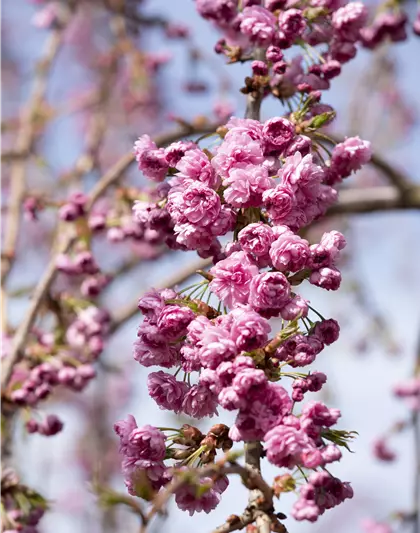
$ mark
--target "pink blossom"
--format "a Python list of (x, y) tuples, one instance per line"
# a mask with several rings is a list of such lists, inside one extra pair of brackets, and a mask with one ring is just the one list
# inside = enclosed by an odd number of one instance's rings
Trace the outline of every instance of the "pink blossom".
[(290, 285), (286, 277), (281, 272), (264, 272), (253, 277), (250, 287), (249, 298), (249, 302), (252, 308), (265, 316), (277, 316), (281, 308), (287, 303), (290, 298)]
[(362, 140), (357, 136), (348, 138), (343, 142), (336, 145), (332, 153), (331, 164), (331, 169), (343, 178), (348, 176), (353, 172), (358, 170), (369, 161), (372, 155), (371, 145), (370, 142)]
[(266, 451), (268, 460), (273, 464), (280, 467), (293, 468), (297, 465), (302, 465), (302, 452), (312, 448), (309, 437), (302, 431), (298, 429), (284, 425), (279, 425), (274, 428), (265, 435), (264, 440), (264, 447)]
[(333, 27), (336, 29), (342, 39), (346, 41), (353, 42), (358, 39), (360, 30), (366, 23), (368, 16), (368, 11), (365, 5), (360, 2), (350, 2), (333, 13), (332, 20)]
[(282, 117), (276, 117), (265, 121), (262, 132), (263, 133), (263, 137), (268, 153), (274, 153), (281, 154), (286, 149), (293, 139), (295, 135), (295, 127), (292, 122)]
[(160, 334), (164, 335), (168, 340), (175, 340), (185, 335), (187, 326), (194, 319), (195, 315), (193, 311), (187, 307), (183, 307), (176, 305), (166, 305), (161, 311), (157, 320), (157, 326)]
[(234, 358), (237, 353), (237, 348), (234, 342), (230, 337), (228, 332), (222, 327), (214, 326), (205, 330), (201, 338), (200, 343), (201, 347), (199, 353), (200, 362), (204, 366), (202, 367), (215, 369), (224, 361)]
[(289, 215), (292, 210), (294, 203), (294, 197), (292, 189), (286, 186), (278, 185), (276, 188), (268, 190), (263, 193), (263, 202), (267, 212), (274, 224), (281, 224), (284, 219)]
[(223, 185), (227, 187), (224, 193), (225, 200), (234, 207), (257, 207), (261, 206), (263, 193), (274, 186), (273, 180), (268, 176), (268, 172), (266, 168), (262, 166), (249, 165), (239, 168), (239, 167), (231, 169), (227, 178), (223, 181)]
[(130, 495), (134, 496), (145, 497), (148, 493), (151, 497), (151, 489), (157, 491), (169, 481), (170, 477), (167, 469), (163, 461), (154, 461), (142, 459), (138, 459), (134, 457), (128, 457), (123, 460), (122, 466), (125, 477), (125, 483)]
[(420, 395), (420, 377), (413, 377), (413, 378), (403, 381), (394, 386), (393, 391), (396, 396), (401, 398), (414, 397)]
[(342, 458), (342, 453), (340, 449), (336, 445), (332, 444), (330, 444), (321, 449), (322, 456), (324, 465), (325, 464), (327, 464), (338, 461)]
[(259, 60), (254, 60), (251, 64), (252, 71), (255, 76), (267, 76), (268, 72), (268, 68), (267, 64), (263, 61)]
[(283, 58), (283, 53), (279, 47), (277, 46), (271, 45), (267, 48), (266, 53), (266, 58), (267, 60), (273, 62), (271, 63), (275, 63), (282, 60)]
[(281, 40), (292, 43), (293, 42), (302, 35), (306, 28), (306, 23), (301, 11), (301, 10), (292, 8), (281, 12), (279, 16), (278, 22), (279, 28), (279, 35)]
[(132, 414), (127, 415), (127, 419), (118, 421), (114, 425), (114, 432), (118, 435), (120, 439), (120, 443), (119, 452), (124, 455), (128, 455), (129, 443), (129, 437), (133, 430), (138, 428), (136, 420)]
[(148, 135), (143, 135), (134, 143), (134, 150), (139, 169), (143, 172), (146, 177), (154, 181), (163, 181), (168, 171), (169, 166), (166, 160), (164, 149), (158, 149), (156, 145)]
[(250, 287), (251, 280), (258, 272), (257, 266), (252, 263), (245, 252), (234, 252), (227, 258), (219, 262), (213, 267), (209, 271), (213, 278), (209, 285), (211, 291), (219, 297), (225, 305), (232, 307), (242, 303), (247, 303)]
[(246, 397), (249, 391), (253, 387), (257, 387), (262, 386), (267, 383), (267, 378), (264, 371), (259, 369), (251, 368), (245, 368), (239, 372), (233, 379), (232, 386), (235, 391), (239, 396)]
[(304, 135), (299, 135), (294, 139), (288, 147), (285, 153), (286, 156), (293, 156), (296, 152), (300, 152), (301, 155), (304, 156), (308, 155), (311, 151), (312, 147), (312, 142), (310, 138)]
[(282, 418), (290, 413), (292, 402), (286, 390), (278, 384), (269, 383), (263, 387), (260, 387), (249, 395), (247, 399), (248, 403), (247, 408), (240, 411), (229, 433), (230, 438), (235, 441), (244, 440), (261, 440), (268, 431), (280, 423)]
[(34, 14), (31, 21), (33, 25), (37, 28), (41, 29), (45, 29), (50, 28), (53, 24), (59, 20), (60, 10), (58, 4), (53, 3), (47, 4), (41, 9)]
[(271, 246), (269, 254), (273, 265), (276, 269), (282, 272), (289, 271), (294, 272), (298, 272), (306, 267), (309, 259), (309, 242), (290, 231), (286, 231), (278, 237)]
[(233, 20), (237, 13), (238, 0), (196, 0), (195, 4), (197, 10), (202, 17), (216, 23), (222, 27), (224, 27)]
[(213, 112), (216, 118), (221, 121), (226, 121), (228, 117), (229, 117), (233, 114), (234, 110), (234, 106), (230, 102), (223, 100), (218, 100), (213, 106)]
[(201, 342), (203, 335), (207, 328), (211, 326), (212, 324), (208, 318), (202, 315), (197, 315), (194, 319), (187, 327), (187, 340), (193, 344), (197, 344), (197, 345)]
[(178, 359), (178, 352), (177, 347), (170, 345), (163, 335), (161, 335), (157, 327), (151, 324), (143, 323), (139, 330), (139, 338), (134, 344), (134, 359), (145, 367), (157, 365), (169, 368), (175, 365)]
[(217, 189), (220, 184), (220, 179), (216, 174), (210, 161), (205, 153), (199, 148), (187, 150), (186, 152), (175, 165), (179, 173), (176, 175), (181, 178), (188, 178), (202, 182), (210, 188)]
[(387, 441), (383, 438), (378, 438), (380, 439), (375, 440), (373, 447), (373, 453), (376, 458), (382, 461), (387, 462), (393, 462), (396, 458), (396, 454), (388, 445)]
[(266, 256), (268, 253), (271, 245), (275, 238), (271, 227), (261, 222), (259, 223), (253, 223), (248, 225), (239, 232), (238, 236), (238, 240), (243, 250), (248, 253), (251, 253), (255, 256)]
[(310, 338), (300, 334), (287, 338), (276, 351), (276, 356), (279, 360), (286, 361), (293, 367), (306, 366), (310, 364), (315, 360), (317, 353), (322, 350), (322, 346), (321, 342), (318, 349), (310, 342)]
[(148, 425), (138, 428), (134, 428), (128, 437), (129, 447), (127, 455), (138, 458), (156, 461), (163, 460), (166, 452), (165, 437), (163, 433), (155, 427)]
[(285, 320), (294, 320), (301, 317), (306, 317), (308, 313), (308, 302), (299, 295), (296, 295), (288, 301), (282, 308), (280, 312), (281, 317)]
[(227, 387), (231, 385), (234, 378), (240, 372), (245, 369), (255, 369), (255, 365), (251, 357), (238, 355), (233, 361), (228, 361), (223, 363), (217, 368), (216, 373), (220, 383), (221, 387)]
[(327, 510), (334, 507), (346, 500), (353, 497), (353, 491), (349, 483), (340, 481), (339, 479), (333, 477), (326, 472), (315, 472), (309, 478), (309, 483), (303, 486), (300, 490), (299, 498), (292, 508), (292, 515), (297, 521), (306, 520), (314, 522)]
[(174, 299), (178, 297), (178, 293), (177, 293), (171, 289), (165, 289), (157, 291), (156, 289), (151, 289), (140, 298), (138, 303), (138, 307), (142, 313), (147, 319), (151, 324), (156, 324), (158, 316), (165, 305), (165, 299)]
[(160, 408), (173, 411), (176, 413), (180, 412), (183, 400), (188, 390), (187, 383), (176, 380), (173, 375), (161, 371), (150, 373), (147, 380), (147, 385), (150, 396), (153, 398)]
[(333, 343), (337, 340), (339, 336), (340, 328), (338, 322), (333, 319), (328, 319), (321, 322), (317, 322), (314, 330), (314, 334), (325, 344), (329, 345)]
[(214, 222), (218, 217), (221, 208), (220, 199), (216, 192), (203, 183), (193, 181), (189, 179), (172, 188), (169, 192), (167, 208), (173, 220), (178, 224), (189, 223), (197, 226), (204, 227)]
[[(221, 480), (215, 481), (208, 477), (201, 478), (198, 483), (198, 487), (194, 485), (185, 484), (175, 492), (175, 500), (179, 508), (184, 511), (188, 511), (191, 517), (196, 512), (202, 512), (209, 513), (216, 508), (220, 501), (221, 495), (227, 487), (229, 483), (226, 476)], [(207, 490), (199, 490), (205, 488)]]
[(236, 117), (232, 117), (226, 125), (229, 130), (225, 138), (225, 141), (229, 141), (237, 139), (237, 135), (242, 134), (246, 134), (250, 138), (257, 141), (261, 142), (263, 137), (262, 132), (262, 124), (257, 120), (240, 118)]
[(217, 398), (213, 392), (202, 383), (197, 384), (199, 385), (193, 385), (184, 396), (181, 409), (186, 415), (199, 419), (207, 416), (211, 417), (217, 414)]
[(340, 271), (334, 268), (324, 267), (311, 273), (309, 280), (311, 284), (318, 286), (327, 290), (336, 290), (340, 287), (341, 281), (341, 275)]
[(187, 223), (185, 224), (176, 224), (174, 227), (174, 234), (176, 238), (176, 243), (181, 246), (181, 249), (188, 250), (208, 250), (212, 245), (214, 240), (214, 236), (212, 233), (212, 227), (202, 227)]
[(258, 313), (249, 309), (240, 309), (232, 324), (231, 331), (231, 336), (239, 350), (248, 351), (252, 351), (265, 345), (268, 340), (268, 335), (271, 330), (269, 322)]
[(336, 423), (341, 414), (339, 409), (328, 408), (325, 404), (315, 401), (311, 401), (304, 405), (302, 410), (301, 423), (302, 427), (306, 430), (310, 429), (313, 425), (331, 427)]
[(236, 222), (236, 215), (234, 211), (230, 207), (226, 205), (222, 205), (217, 219), (213, 222), (209, 228), (211, 234), (217, 236), (221, 236), (233, 230)]
[(322, 267), (332, 267), (339, 258), (340, 252), (346, 245), (345, 237), (338, 231), (332, 231), (328, 233), (324, 233), (319, 244), (310, 246), (311, 257), (310, 262), (311, 268), (318, 269)]
[[(181, 168), (184, 165), (178, 166), (177, 165), (185, 155), (189, 151), (196, 151), (197, 146), (194, 142), (190, 141), (178, 141), (171, 144), (165, 149), (165, 154), (166, 160), (171, 168), (176, 168), (182, 172), (188, 177), (197, 179), (199, 174), (193, 175), (188, 172), (189, 168), (186, 164), (187, 161), (183, 161), (188, 170), (186, 171)], [(198, 151), (204, 155), (202, 151)], [(196, 161), (193, 157), (194, 163)], [(198, 160), (201, 157), (197, 157)], [(200, 181), (205, 181), (201, 179)]]
[(266, 9), (260, 6), (252, 6), (244, 8), (240, 16), (240, 27), (241, 33), (247, 36), (251, 42), (254, 42), (261, 46), (269, 45), (274, 37), (276, 20), (273, 14)]
[[(282, 168), (281, 176), (282, 180), (282, 184), (290, 187), (295, 191), (299, 188), (315, 187), (315, 195), (317, 195), (318, 187), (322, 180), (324, 175), (323, 169), (319, 166), (313, 163), (312, 154), (308, 154), (303, 157), (300, 152), (296, 152), (293, 156), (287, 157), (285, 163)], [(312, 190), (307, 188), (305, 191), (306, 195)]]

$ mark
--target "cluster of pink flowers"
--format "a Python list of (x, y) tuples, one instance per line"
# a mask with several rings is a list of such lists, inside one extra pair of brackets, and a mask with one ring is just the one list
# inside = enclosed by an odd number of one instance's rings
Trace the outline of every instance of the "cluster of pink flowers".
[(396, 397), (405, 399), (407, 403), (409, 408), (414, 411), (420, 411), (420, 376), (416, 376), (402, 382), (398, 384), (394, 387), (394, 393)]
[[(157, 428), (149, 425), (138, 427), (135, 419), (132, 415), (128, 415), (127, 419), (119, 421), (114, 425), (114, 429), (120, 439), (120, 453), (123, 457), (122, 468), (125, 478), (125, 483), (130, 494), (134, 496), (141, 496), (146, 499), (152, 498), (153, 494), (171, 480), (173, 475), (171, 468), (166, 465), (164, 461), (171, 450), (165, 446), (167, 438), (163, 432)], [(179, 508), (192, 514), (203, 511), (208, 513), (214, 509), (220, 501), (221, 495), (226, 489), (229, 483), (227, 476), (220, 476), (217, 478), (203, 477), (199, 479), (197, 484), (191, 483), (185, 483), (178, 488), (175, 493), (175, 500)], [(186, 467), (178, 463), (178, 472), (187, 471)], [(189, 439), (182, 438), (181, 442), (185, 445)], [(181, 430), (179, 436), (185, 436)]]
[[(96, 375), (96, 371), (93, 365), (103, 350), (110, 326), (110, 316), (108, 312), (93, 305), (78, 309), (61, 340), (58, 343), (52, 334), (36, 331), (35, 340), (27, 349), (27, 354), (31, 362), (30, 366), (24, 364), (16, 366), (11, 378), (9, 400), (17, 405), (33, 408), (52, 394), (55, 388), (62, 386), (74, 391), (82, 391)], [(60, 432), (64, 424), (54, 415), (49, 415), (42, 423), (30, 418), (26, 425), (27, 431), (31, 433), (38, 432), (46, 436), (50, 436)]]
[[(217, 53), (225, 54), (232, 61), (245, 60), (249, 55), (249, 50), (256, 46), (266, 48), (265, 62), (261, 65), (253, 64), (254, 77), (265, 77), (271, 73), (270, 84), (271, 88), (288, 98), (295, 92), (307, 92), (311, 90), (324, 90), (329, 88), (331, 79), (340, 74), (342, 64), (355, 57), (357, 51), (356, 44), (363, 41), (361, 33), (368, 19), (368, 10), (362, 2), (351, 2), (344, 5), (340, 2), (319, 2), (315, 0), (305, 3), (304, 7), (286, 1), (246, 2), (242, 3), (232, 0), (196, 0), (196, 7), (201, 16), (213, 22), (224, 35), (217, 43), (215, 49)], [(281, 51), (295, 45), (300, 46), (303, 54), (307, 55), (311, 65), (307, 68), (302, 62), (302, 55), (287, 61)], [(321, 59), (319, 63), (314, 63), (311, 49), (317, 45), (323, 48), (314, 54)]]
[[(386, 41), (398, 42), (407, 39), (408, 16), (400, 4), (380, 10), (378, 15), (368, 24), (370, 17), (368, 9), (362, 2), (345, 2), (311, 0), (303, 6), (294, 2), (271, 0), (240, 2), (236, 0), (196, 0), (196, 7), (201, 16), (210, 21), (222, 32), (223, 36), (216, 44), (215, 49), (217, 53), (224, 54), (232, 61), (245, 60), (249, 57), (249, 50), (256, 46), (266, 48), (266, 62), (261, 65), (253, 64), (253, 73), (257, 76), (267, 76), (272, 71), (270, 85), (287, 98), (296, 91), (324, 90), (329, 88), (331, 79), (341, 74), (341, 65), (356, 57), (358, 44), (371, 49)], [(299, 46), (312, 64), (307, 68), (302, 61), (302, 55), (287, 61), (281, 51), (294, 45)], [(413, 23), (413, 33), (420, 35), (420, 11)], [(319, 63), (313, 63), (313, 55), (321, 59)], [(317, 47), (315, 55), (310, 52), (312, 47)]]
[[(158, 184), (158, 200), (154, 203), (140, 201), (134, 204), (134, 219), (148, 228), (160, 220), (161, 239), (172, 248), (197, 251), (202, 257), (212, 257), (214, 265), (189, 294), (169, 289), (150, 291), (139, 300), (139, 308), (144, 316), (134, 348), (134, 358), (145, 367), (177, 368), (176, 376), (164, 370), (153, 371), (148, 378), (148, 391), (159, 407), (199, 419), (217, 414), (217, 406), (238, 413), (228, 435), (231, 441), (263, 440), (268, 460), (280, 467), (299, 467), (315, 470), (341, 458), (333, 427), (341, 413), (318, 402), (303, 404), (300, 415), (292, 414), (294, 403), (303, 401), (306, 391), (319, 391), (327, 378), (322, 372), (297, 373), (292, 370), (313, 363), (323, 348), (337, 340), (340, 328), (335, 320), (312, 321), (309, 303), (294, 291), (305, 280), (327, 290), (337, 290), (342, 279), (336, 263), (346, 243), (342, 234), (336, 231), (325, 232), (318, 244), (311, 244), (296, 233), (324, 214), (338, 197), (334, 185), (366, 163), (371, 157), (370, 144), (355, 137), (336, 145), (327, 163), (317, 154), (315, 138), (305, 135), (299, 124), (317, 118), (316, 97), (309, 95), (302, 116), (276, 117), (261, 123), (255, 120), (232, 118), (220, 132), (222, 143), (211, 152), (191, 142), (178, 142), (166, 148), (157, 148), (148, 136), (141, 137), (135, 146), (136, 159), (143, 174)], [(321, 471), (303, 489), (292, 513), (296, 519), (314, 520), (325, 511), (353, 495), (349, 486)], [(122, 451), (138, 477), (141, 469), (157, 490), (167, 474), (161, 463), (151, 466), (143, 456), (128, 457), (127, 447)], [(212, 509), (220, 499), (220, 492), (215, 487), (199, 505), (190, 491), (176, 498), (180, 508), (191, 511)], [(286, 375), (294, 380), (291, 396), (277, 381), (282, 378), (284, 365), (293, 368)], [(290, 325), (274, 334), (269, 320), (277, 316)], [(234, 240), (223, 243), (218, 238), (233, 232)], [(289, 25), (294, 28), (294, 21), (284, 22), (285, 35)], [(209, 304), (214, 297), (219, 301), (217, 309)], [(203, 297), (208, 290), (212, 296), (204, 304)], [(192, 385), (189, 375), (199, 373)], [(175, 378), (180, 371), (184, 372), (184, 380)]]
[[(392, 462), (397, 458), (397, 454), (388, 443), (393, 434), (401, 432), (411, 426), (413, 418), (410, 413), (408, 420), (399, 421), (393, 424), (387, 434), (376, 439), (373, 444), (373, 455), (379, 460), (385, 462)], [(414, 413), (420, 410), (420, 376), (416, 375), (412, 377), (400, 382), (394, 386), (393, 391), (394, 394), (397, 398), (405, 400), (408, 408)]]
[(327, 510), (337, 506), (345, 500), (353, 497), (353, 491), (349, 483), (340, 481), (339, 479), (333, 477), (326, 472), (314, 472), (309, 478), (308, 482), (300, 491), (300, 496), (297, 502), (293, 505), (292, 513), (295, 519), (300, 520), (307, 520), (313, 522)]
[[(257, 266), (273, 266), (282, 273), (287, 270), (294, 272), (307, 268), (314, 270), (310, 282), (328, 288), (339, 288), (339, 277), (333, 263), (346, 242), (343, 238), (332, 233), (326, 235), (316, 249), (309, 249), (308, 242), (298, 237), (294, 232), (322, 216), (337, 198), (337, 191), (331, 186), (358, 169), (370, 159), (371, 151), (369, 143), (356, 137), (345, 140), (334, 148), (331, 159), (325, 165), (313, 149), (311, 137), (296, 133), (297, 124), (287, 118), (277, 117), (262, 123), (254, 120), (233, 118), (227, 123), (224, 138), (211, 156), (191, 142), (178, 142), (165, 149), (156, 147), (146, 134), (135, 145), (136, 157), (141, 171), (150, 179), (161, 182), (170, 171), (172, 178), (167, 182), (161, 183), (158, 188), (160, 199), (155, 203), (138, 201), (134, 207), (134, 219), (143, 226), (160, 232), (160, 238), (173, 248), (187, 250), (197, 250), (202, 257), (214, 257), (216, 262), (228, 256), (226, 267), (233, 270), (243, 259), (234, 252), (242, 251), (253, 260), (253, 264), (243, 266), (248, 272)], [(222, 251), (219, 238), (238, 228), (238, 216), (248, 215), (238, 242)], [(260, 221), (249, 225), (255, 218)], [(307, 105), (312, 109), (310, 97)], [(216, 283), (212, 285), (217, 295)]]
[[(353, 57), (369, 12), (359, 1), (341, 7), (335, 3), (307, 5), (304, 10), (278, 1), (239, 3), (235, 0), (195, 0), (199, 13), (224, 31), (224, 37), (215, 48), (233, 61), (245, 60), (251, 52), (253, 79), (249, 78), (244, 92), (260, 91), (287, 100), (297, 91), (302, 94), (298, 108), (286, 115), (264, 121), (232, 117), (217, 133), (222, 141), (203, 150), (197, 142), (181, 141), (161, 149), (145, 134), (133, 146), (139, 170), (157, 185), (154, 200), (134, 202), (134, 221), (145, 231), (155, 231), (156, 242), (166, 243), (172, 249), (197, 251), (202, 258), (212, 258), (213, 265), (202, 281), (180, 292), (169, 289), (148, 292), (138, 303), (144, 316), (134, 348), (134, 357), (141, 365), (162, 367), (148, 376), (148, 392), (160, 408), (198, 418), (215, 416), (219, 407), (236, 413), (235, 423), (225, 431), (229, 441), (263, 441), (267, 460), (281, 468), (302, 468), (312, 471), (291, 513), (296, 519), (314, 521), (327, 510), (352, 497), (352, 488), (324, 471), (326, 465), (340, 460), (347, 433), (332, 429), (341, 413), (316, 401), (303, 403), (299, 413), (293, 412), (306, 393), (320, 391), (327, 378), (321, 371), (295, 372), (313, 363), (324, 347), (338, 340), (339, 326), (335, 320), (314, 319), (308, 302), (295, 291), (303, 281), (327, 290), (338, 290), (342, 276), (336, 265), (346, 243), (343, 235), (336, 231), (325, 232), (318, 244), (311, 244), (297, 232), (323, 216), (337, 198), (336, 185), (371, 160), (370, 143), (355, 136), (335, 145), (331, 153), (318, 129), (335, 118), (332, 108), (320, 103), (321, 91), (329, 87), (329, 81), (340, 73), (341, 65)], [(154, 427), (139, 428), (130, 420), (116, 426), (121, 442), (127, 486), (134, 493), (131, 478), (146, 478), (154, 490), (158, 490), (174, 472), (162, 462), (175, 457), (173, 450), (164, 452), (163, 436)], [(203, 479), (205, 497), (198, 501), (196, 488), (188, 487), (175, 497), (182, 510), (207, 512), (216, 506), (227, 483)], [(311, 66), (305, 71), (301, 56), (287, 61), (282, 50), (296, 44), (311, 56)], [(209, 460), (205, 446), (182, 452), (185, 460)], [(322, 43), (321, 64), (312, 62), (311, 48)], [(283, 329), (273, 333), (270, 318), (281, 318)], [(293, 380), (291, 394), (278, 382), (287, 377)], [(252, 54), (253, 47), (265, 48), (264, 61)], [(186, 462), (175, 465), (181, 471)], [(157, 455), (149, 450), (152, 442)], [(166, 370), (176, 367), (175, 375)]]

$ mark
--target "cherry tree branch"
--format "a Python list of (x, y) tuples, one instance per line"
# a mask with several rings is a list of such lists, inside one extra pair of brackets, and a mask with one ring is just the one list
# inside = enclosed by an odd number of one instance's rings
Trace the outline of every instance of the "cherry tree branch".
[[(195, 477), (197, 481), (204, 477), (218, 477), (225, 475), (236, 474), (240, 476), (245, 486), (252, 490), (257, 487), (261, 495), (258, 501), (250, 503), (245, 514), (246, 518), (233, 516), (229, 517), (228, 521), (230, 529), (225, 525), (219, 527), (221, 528), (216, 529), (217, 533), (233, 531), (240, 529), (260, 517), (262, 512), (272, 513), (273, 509), (273, 492), (271, 488), (262, 477), (260, 473), (251, 468), (247, 465), (243, 466), (231, 460), (227, 457), (216, 463), (200, 468), (194, 470), (191, 474)], [(164, 514), (166, 505), (173, 494), (185, 485), (191, 483), (191, 476), (182, 474), (175, 477), (172, 482), (157, 494), (148, 513), (143, 518), (140, 533), (146, 533), (152, 519), (159, 514)]]
[[(251, 441), (244, 444), (245, 452), (245, 462), (248, 468), (256, 475), (260, 475), (261, 467), (261, 461), (262, 447), (261, 442), (257, 441)], [(260, 111), (264, 93), (263, 87), (252, 92), (247, 95), (247, 100), (245, 118), (249, 119), (260, 120)], [(256, 526), (259, 533), (270, 533), (270, 528), (271, 520), (266, 514), (256, 517)], [(259, 488), (255, 488), (249, 491), (249, 506), (253, 506), (263, 495)], [(255, 51), (255, 59), (265, 60), (265, 50), (258, 47)]]
[[(34, 323), (39, 310), (57, 274), (56, 263), (56, 254), (51, 259), (41, 279), (35, 289), (30, 305), (22, 322), (18, 327), (14, 336), (10, 354), (3, 362), (3, 369), (1, 383), (3, 389), (7, 386), (14, 367), (18, 363), (22, 360), (27, 337)], [(118, 182), (123, 174), (134, 161), (134, 154), (130, 152), (119, 159), (102, 177), (91, 192), (87, 204), (88, 212), (94, 204), (110, 187)], [(201, 124), (184, 124), (174, 131), (157, 136), (155, 141), (160, 147), (189, 135), (208, 133), (217, 130), (218, 124), (209, 123)], [(77, 239), (77, 235), (71, 231), (64, 239), (57, 253), (67, 253)]]
[(339, 201), (329, 209), (328, 214), (346, 214), (369, 213), (380, 211), (415, 209), (420, 209), (420, 186), (414, 185), (402, 192), (394, 186), (382, 186), (366, 188), (357, 188), (341, 189), (339, 196)]
[(64, 31), (71, 17), (71, 13), (63, 4), (60, 24), (51, 33), (46, 43), (44, 51), (35, 69), (34, 80), (31, 93), (22, 113), (20, 124), (18, 129), (15, 148), (11, 151), (16, 157), (12, 158), (9, 181), (10, 185), (10, 193), (5, 223), (5, 231), (3, 248), (1, 260), (1, 287), (3, 288), (13, 265), (20, 226), (20, 210), (25, 191), (25, 174), (27, 161), (37, 134), (37, 117), (41, 110), (46, 94), (48, 79), (53, 63), (62, 45)]

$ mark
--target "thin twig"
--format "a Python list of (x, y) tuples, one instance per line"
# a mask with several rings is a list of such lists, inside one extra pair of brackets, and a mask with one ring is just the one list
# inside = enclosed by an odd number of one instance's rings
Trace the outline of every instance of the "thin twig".
[(9, 179), (10, 187), (10, 193), (5, 223), (4, 243), (1, 261), (1, 284), (3, 288), (13, 265), (16, 252), (16, 247), (20, 228), (21, 206), (25, 191), (25, 174), (27, 161), (37, 133), (37, 116), (42, 108), (46, 92), (49, 74), (54, 61), (61, 47), (65, 28), (70, 18), (71, 12), (63, 12), (61, 24), (53, 30), (46, 43), (44, 52), (35, 69), (34, 81), (31, 93), (26, 105), (23, 110), (16, 141), (16, 145), (12, 152), (15, 156), (12, 160)]

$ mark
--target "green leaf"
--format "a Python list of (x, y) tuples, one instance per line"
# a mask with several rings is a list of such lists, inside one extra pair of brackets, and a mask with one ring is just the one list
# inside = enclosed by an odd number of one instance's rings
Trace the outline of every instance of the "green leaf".
[(334, 119), (336, 115), (335, 111), (329, 111), (316, 116), (311, 119), (308, 125), (308, 127), (314, 129), (318, 129), (325, 125), (325, 124), (330, 122)]

